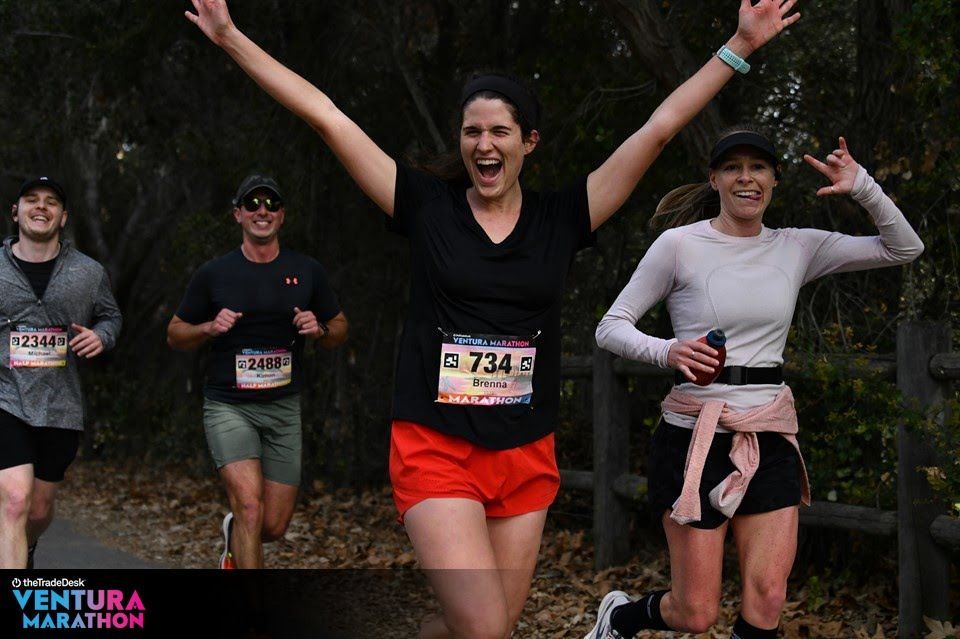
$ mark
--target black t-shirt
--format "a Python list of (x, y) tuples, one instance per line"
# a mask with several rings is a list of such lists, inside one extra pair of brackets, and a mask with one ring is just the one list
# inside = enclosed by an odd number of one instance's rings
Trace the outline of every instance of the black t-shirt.
[[(214, 319), (222, 308), (244, 313), (231, 330), (211, 341), (212, 352), (204, 389), (204, 397), (227, 403), (260, 402), (271, 401), (297, 393), (300, 388), (301, 359), (305, 340), (293, 323), (296, 307), (303, 311), (312, 310), (320, 322), (328, 321), (340, 312), (336, 297), (330, 287), (324, 269), (315, 259), (282, 248), (277, 258), (268, 263), (257, 263), (247, 260), (239, 248), (203, 265), (194, 276), (176, 313), (177, 317), (191, 324), (200, 324)], [(238, 388), (238, 374), (241, 370), (246, 374), (261, 372), (267, 376), (256, 384), (249, 384), (249, 376)], [(277, 378), (288, 367), (289, 381)]]
[(53, 270), (56, 262), (56, 258), (48, 261), (40, 262), (31, 262), (23, 260), (14, 255), (14, 258), (26, 276), (38, 300), (42, 299), (52, 275)]
[[(394, 216), (387, 221), (388, 229), (408, 237), (411, 247), (411, 298), (400, 346), (393, 405), (393, 419), (416, 422), (492, 449), (508, 449), (532, 442), (554, 431), (558, 420), (560, 385), (560, 327), (561, 301), (569, 268), (577, 251), (595, 243), (595, 234), (591, 232), (585, 178), (558, 192), (542, 194), (524, 189), (520, 216), (512, 233), (499, 244), (494, 244), (473, 216), (464, 190), (439, 179), (398, 164)], [(441, 363), (444, 334), (451, 335), (534, 337), (532, 345), (536, 348), (532, 382), (532, 400), (510, 405), (468, 405), (437, 402), (442, 367), (449, 361), (446, 352)], [(464, 351), (461, 355), (468, 368), (503, 367), (502, 353), (490, 359), (484, 346), (476, 346), (480, 358)], [(521, 366), (519, 355), (512, 360), (513, 367)], [(478, 384), (496, 386), (496, 382)]]

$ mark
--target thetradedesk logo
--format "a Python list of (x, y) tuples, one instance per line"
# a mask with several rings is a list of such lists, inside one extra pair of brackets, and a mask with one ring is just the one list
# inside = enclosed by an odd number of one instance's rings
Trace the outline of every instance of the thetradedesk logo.
[(22, 629), (129, 629), (144, 628), (145, 607), (136, 589), (128, 594), (116, 589), (86, 589), (84, 579), (48, 579), (16, 578), (11, 581), (13, 595), (22, 612)]

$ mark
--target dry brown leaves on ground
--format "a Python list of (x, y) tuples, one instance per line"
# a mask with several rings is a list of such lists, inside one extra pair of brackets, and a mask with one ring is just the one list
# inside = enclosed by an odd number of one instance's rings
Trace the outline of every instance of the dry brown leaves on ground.
[[(71, 520), (78, 529), (108, 545), (170, 568), (215, 568), (221, 549), (220, 524), (225, 511), (225, 496), (215, 476), (198, 480), (174, 468), (126, 470), (101, 463), (81, 462), (72, 467), (59, 499), (59, 515)], [(285, 538), (264, 548), (267, 568), (340, 569), (389, 569), (409, 577), (416, 565), (412, 548), (397, 518), (388, 487), (359, 495), (347, 490), (327, 490), (319, 481), (301, 500)], [(670, 575), (666, 553), (661, 543), (647, 543), (628, 564), (597, 572), (592, 568), (593, 548), (585, 532), (562, 529), (550, 521), (545, 532), (536, 577), (515, 637), (541, 639), (580, 638), (593, 626), (599, 599), (614, 587), (635, 595), (667, 587)], [(816, 588), (791, 583), (780, 634), (789, 639), (852, 637), (858, 639), (882, 639), (896, 637), (896, 604), (892, 576), (886, 576), (871, 587), (849, 590), (841, 584), (818, 584)], [(398, 609), (395, 626), (386, 636), (414, 636), (418, 623), (438, 608), (426, 587), (408, 595)], [(734, 579), (725, 579), (719, 623), (702, 637), (726, 638), (739, 610), (739, 592)], [(930, 626), (931, 639), (955, 635), (954, 627)], [(640, 637), (655, 637), (659, 633), (643, 632)], [(727, 559), (731, 571), (737, 563)]]

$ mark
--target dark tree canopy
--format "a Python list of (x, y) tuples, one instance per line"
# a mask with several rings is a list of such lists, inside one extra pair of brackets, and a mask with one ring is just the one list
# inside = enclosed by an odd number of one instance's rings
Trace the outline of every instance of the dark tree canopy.
[[(10, 204), (20, 180), (37, 170), (61, 176), (71, 195), (69, 231), (81, 249), (107, 265), (127, 321), (119, 348), (87, 376), (91, 413), (91, 453), (203, 460), (199, 415), (203, 354), (180, 355), (166, 349), (165, 327), (192, 272), (204, 261), (237, 245), (240, 232), (226, 212), (236, 183), (252, 169), (273, 173), (288, 194), (289, 213), (282, 241), (322, 260), (352, 324), (350, 343), (334, 353), (318, 352), (308, 359), (304, 412), (311, 472), (366, 481), (384, 477), (393, 357), (406, 303), (407, 246), (383, 230), (382, 216), (352, 183), (312, 130), (278, 106), (181, 16), (190, 3), (107, 0), (0, 0), (0, 60), (6, 88), (0, 95), (0, 191)], [(705, 157), (720, 127), (749, 121), (771, 130), (785, 159), (785, 174), (766, 222), (772, 226), (813, 226), (851, 233), (873, 233), (869, 220), (852, 202), (816, 198), (820, 177), (800, 160), (804, 151), (824, 156), (844, 134), (855, 155), (896, 199), (927, 245), (927, 253), (911, 267), (828, 278), (803, 290), (791, 345), (801, 351), (890, 349), (898, 317), (947, 319), (960, 328), (960, 208), (960, 100), (958, 96), (960, 8), (948, 0), (808, 1), (799, 24), (753, 57), (751, 74), (738, 78), (663, 152), (623, 210), (601, 231), (599, 247), (580, 256), (569, 285), (564, 317), (566, 352), (589, 353), (596, 321), (628, 278), (653, 236), (646, 226), (658, 200), (672, 187), (704, 179)], [(736, 3), (650, 0), (433, 2), (365, 0), (337, 3), (236, 0), (230, 4), (236, 23), (272, 54), (322, 88), (391, 155), (414, 159), (455, 147), (456, 102), (463, 78), (476, 69), (503, 68), (529, 81), (544, 104), (543, 142), (527, 164), (524, 179), (533, 186), (553, 187), (593, 169), (736, 29)], [(644, 330), (670, 335), (667, 313), (660, 307), (643, 319)], [(569, 408), (571, 424), (580, 418), (573, 400)]]

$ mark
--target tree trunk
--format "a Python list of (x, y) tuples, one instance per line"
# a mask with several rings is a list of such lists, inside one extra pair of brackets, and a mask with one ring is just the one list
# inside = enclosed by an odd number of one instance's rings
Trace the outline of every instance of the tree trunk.
[(903, 119), (912, 109), (896, 91), (897, 82), (906, 75), (911, 73), (912, 61), (896, 55), (893, 35), (901, 19), (910, 11), (912, 0), (860, 0), (856, 6), (857, 28), (857, 85), (851, 129), (852, 151), (859, 160), (869, 166), (877, 159), (878, 143), (898, 139), (896, 129), (904, 124)]

